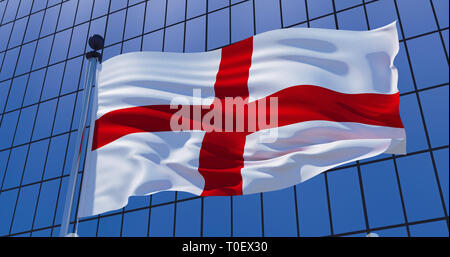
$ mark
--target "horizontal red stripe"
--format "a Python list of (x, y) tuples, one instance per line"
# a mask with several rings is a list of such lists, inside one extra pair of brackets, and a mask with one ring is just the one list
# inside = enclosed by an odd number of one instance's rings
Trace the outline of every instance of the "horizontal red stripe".
[[(341, 122), (353, 122), (373, 125), (402, 128), (403, 126), (399, 112), (399, 93), (391, 94), (377, 94), (373, 93), (353, 94), (346, 94), (330, 90), (322, 87), (307, 85), (301, 85), (283, 89), (265, 98), (278, 97), (278, 126), (283, 126), (306, 121), (319, 120)], [(269, 106), (267, 101), (266, 107), (268, 111)], [(258, 106), (263, 99), (258, 101)]]
[[(255, 121), (262, 118), (269, 122), (269, 97), (278, 97), (278, 127), (306, 121), (321, 120), (339, 122), (353, 122), (373, 125), (403, 128), (399, 113), (399, 94), (375, 94), (371, 93), (363, 94), (344, 94), (320, 87), (308, 85), (288, 87), (265, 98), (267, 111), (265, 117), (257, 117)], [(149, 105), (149, 106), (125, 108), (107, 113), (95, 121), (94, 135), (92, 149), (97, 149), (127, 134), (143, 132), (171, 131), (170, 124), (170, 119), (177, 109), (170, 109), (170, 105)], [(245, 105), (245, 113), (234, 113), (234, 121), (243, 118), (248, 125), (248, 106), (256, 106), (257, 110), (264, 98)], [(201, 121), (195, 121), (185, 116), (190, 120), (189, 127), (184, 130), (192, 129), (194, 124)], [(202, 109), (202, 119), (210, 109)], [(207, 124), (201, 124), (202, 131), (207, 128)], [(195, 106), (189, 106), (191, 115)], [(244, 132), (251, 133), (246, 125)], [(221, 129), (226, 129), (223, 121)], [(256, 123), (256, 131), (261, 130)]]

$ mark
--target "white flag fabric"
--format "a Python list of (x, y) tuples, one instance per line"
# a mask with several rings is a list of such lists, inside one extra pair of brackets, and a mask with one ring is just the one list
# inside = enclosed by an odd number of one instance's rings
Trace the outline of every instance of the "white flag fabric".
[[(122, 208), (126, 205), (130, 196), (148, 195), (162, 191), (182, 191), (204, 196), (248, 194), (276, 190), (294, 185), (336, 166), (385, 153), (405, 154), (406, 135), (399, 114), (399, 93), (397, 87), (397, 68), (392, 64), (399, 48), (396, 26), (392, 24), (372, 31), (352, 31), (294, 28), (269, 31), (217, 50), (201, 53), (176, 53), (138, 52), (123, 54), (105, 61), (99, 68), (94, 103), (88, 149), (78, 215), (84, 217)], [(226, 119), (231, 115), (219, 106), (235, 99), (230, 126)]]

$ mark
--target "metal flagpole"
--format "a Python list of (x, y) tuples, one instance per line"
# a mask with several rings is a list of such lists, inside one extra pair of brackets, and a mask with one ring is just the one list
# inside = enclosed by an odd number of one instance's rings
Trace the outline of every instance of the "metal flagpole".
[(69, 180), (61, 226), (60, 233), (60, 237), (73, 236), (73, 234), (68, 234), (69, 227), (77, 179), (77, 173), (81, 157), (81, 152), (84, 134), (86, 126), (86, 122), (89, 110), (89, 106), (91, 95), (92, 87), (95, 81), (95, 77), (97, 68), (97, 63), (101, 61), (101, 54), (97, 52), (99, 50), (103, 48), (104, 40), (100, 35), (95, 35), (89, 38), (89, 46), (94, 50), (85, 54), (88, 61), (86, 72), (85, 82), (83, 94), (81, 115), (77, 132), (77, 136), (75, 144), (75, 150), (73, 156)]

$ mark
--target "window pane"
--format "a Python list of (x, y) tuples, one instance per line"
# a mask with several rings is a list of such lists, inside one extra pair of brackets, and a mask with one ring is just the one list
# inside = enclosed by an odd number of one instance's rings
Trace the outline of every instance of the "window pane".
[(205, 48), (205, 17), (201, 17), (188, 21), (186, 25), (186, 34), (185, 51), (188, 52), (203, 52)]
[(166, 0), (155, 0), (147, 2), (147, 9), (145, 21), (146, 22), (145, 27), (145, 32), (147, 32), (162, 28), (164, 26), (165, 10), (166, 4)]
[(125, 16), (125, 10), (119, 12), (111, 14), (109, 17), (108, 21), (106, 34), (105, 39), (105, 46), (107, 46), (118, 42), (122, 40), (124, 26)]
[(15, 129), (16, 124), (18, 119), (19, 111), (16, 111), (8, 113), (4, 114), (1, 118), (3, 118), (2, 123), (0, 126), (0, 133), (3, 137), (0, 137), (0, 149), (4, 149), (11, 146), (13, 140), (13, 136)]
[(447, 86), (420, 92), (420, 97), (423, 108), (426, 123), (432, 147), (447, 145), (449, 144), (449, 87)]
[(210, 12), (218, 9), (221, 8), (228, 6), (228, 0), (209, 0), (208, 3), (208, 12)]
[(434, 157), (436, 161), (436, 164), (438, 172), (440, 185), (443, 192), (444, 197), (447, 210), (447, 214), (449, 211), (449, 160), (448, 155), (449, 157), (449, 152), (448, 148), (440, 150), (432, 152), (434, 153)]
[(160, 192), (152, 195), (152, 205), (156, 205), (164, 203), (171, 202), (175, 200), (175, 192), (165, 191), (164, 192)]
[(62, 85), (61, 94), (64, 94), (76, 91), (78, 87), (78, 83), (80, 75), (82, 64), (83, 57), (79, 57), (68, 61), (66, 65), (66, 68)]
[(3, 20), (4, 23), (7, 22), (14, 20), (15, 16), (16, 16), (17, 10), (19, 6), (20, 1), (10, 1), (10, 2), (6, 8)]
[(58, 17), (58, 13), (60, 12), (60, 5), (57, 5), (48, 9), (47, 9), (44, 17), (42, 29), (41, 34), (41, 36), (45, 36), (55, 32), (56, 28), (57, 21)]
[(181, 52), (183, 51), (184, 31), (184, 24), (177, 24), (179, 25), (172, 26), (166, 29), (165, 38), (164, 51), (167, 52)]
[(36, 42), (33, 42), (22, 46), (22, 50), (19, 58), (16, 70), (16, 75), (17, 75), (23, 74), (30, 71), (32, 63), (32, 58), (34, 54), (36, 47)]
[(91, 1), (93, 2), (87, 1), (78, 1), (78, 9), (76, 13), (76, 24), (79, 24), (85, 21), (89, 20), (91, 13), (93, 5), (94, 4), (99, 1)]
[(325, 17), (324, 17), (310, 22), (310, 26), (314, 28), (323, 28), (332, 29), (336, 29), (335, 21), (334, 16), (330, 15)]
[(50, 54), (52, 43), (53, 36), (48, 36), (48, 37), (42, 38), (38, 41), (37, 50), (35, 54), (35, 57), (33, 65), (33, 70), (44, 67), (44, 66), (48, 64), (48, 59)]
[(157, 32), (153, 32), (144, 36), (143, 49), (145, 51), (162, 51), (163, 33), (163, 31), (155, 31)]
[(168, 205), (165, 205), (151, 208), (150, 219), (150, 236), (157, 237), (169, 237), (173, 236), (173, 223), (174, 207), (173, 203)]
[(229, 17), (229, 13), (228, 9), (224, 9), (226, 10), (221, 10), (213, 13), (208, 16), (208, 50), (213, 49), (227, 45), (229, 42), (229, 23), (228, 21)]
[(12, 33), (9, 45), (9, 49), (10, 48), (17, 46), (21, 44), (25, 33), (25, 29), (27, 21), (27, 18), (23, 18), (19, 20), (16, 20), (14, 24)]
[(384, 161), (361, 166), (361, 171), (364, 187), (364, 191), (370, 227), (379, 227), (398, 224), (405, 222), (401, 203), (400, 194), (398, 188), (398, 184), (395, 172), (394, 164), (392, 160)]
[(305, 1), (291, 0), (283, 0), (281, 1), (282, 5), (283, 25), (285, 27), (298, 23), (305, 21), (306, 21), (306, 14)]
[(63, 3), (62, 2), (61, 12), (59, 17), (58, 26), (58, 30), (66, 29), (67, 28), (71, 26), (73, 26), (75, 15), (76, 10), (77, 6), (77, 2), (83, 2), (79, 0), (76, 1), (74, 0), (71, 1), (67, 1)]
[(21, 107), (22, 105), (25, 90), (28, 76), (26, 75), (20, 77), (13, 79), (13, 80), (7, 105), (6, 106), (6, 111), (9, 111), (17, 109)]
[(188, 19), (205, 13), (206, 11), (206, 1), (208, 0), (198, 0), (194, 1), (187, 1), (187, 17)]
[(120, 215), (112, 215), (114, 216), (101, 217), (99, 220), (99, 227), (98, 236), (109, 237), (116, 237), (120, 235), (121, 223), (122, 216)]
[(72, 118), (73, 108), (75, 101), (76, 94), (70, 94), (59, 98), (58, 108), (56, 114), (55, 123), (54, 127), (53, 134), (54, 135), (69, 131)]
[(32, 237), (50, 237), (51, 235), (51, 229), (47, 229), (43, 230), (33, 231), (34, 232), (30, 233)]
[(0, 34), (5, 36), (0, 37), (0, 51), (4, 51), (6, 49), (10, 33), (11, 33), (12, 27), (13, 24), (11, 23), (8, 24), (0, 26)]
[[(193, 200), (189, 200), (177, 203), (176, 208), (176, 217), (175, 236), (180, 237), (196, 237), (200, 236), (201, 224), (201, 199), (195, 199)], [(168, 216), (166, 219), (170, 219)]]
[(3, 58), (4, 62), (5, 63), (9, 65), (3, 65), (0, 75), (0, 81), (1, 81), (12, 78), (14, 74), (14, 68), (16, 64), (18, 55), (19, 55), (19, 48), (16, 48), (9, 50), (5, 53)]
[(13, 212), (14, 210), (14, 206), (16, 202), (18, 191), (18, 189), (14, 189), (16, 190), (11, 190), (3, 192), (0, 195), (0, 206), (3, 206), (0, 210), (0, 235), (5, 235), (9, 234), (9, 230), (11, 225)]
[(59, 63), (61, 64), (54, 65), (49, 67), (46, 75), (44, 84), (43, 89), (42, 97), (41, 100), (46, 100), (48, 99), (57, 97), (59, 93), (61, 85), (63, 73), (64, 71), (64, 63)]
[(297, 194), (299, 213), (300, 236), (323, 236), (331, 234), (330, 228), (328, 207), (324, 175), (323, 173), (310, 179), (302, 183), (297, 186)]
[(399, 228), (394, 228), (381, 230), (374, 232), (376, 233), (381, 237), (408, 237), (406, 227), (397, 227)]
[(52, 51), (51, 55), (50, 64), (51, 64), (63, 61), (66, 58), (69, 47), (70, 38), (72, 33), (71, 29), (67, 30), (65, 30), (56, 34), (55, 37)]
[(253, 195), (237, 196), (233, 197), (233, 236), (239, 237), (240, 236), (249, 236), (253, 237), (258, 236), (262, 236), (261, 215), (261, 201), (260, 194), (251, 194)]
[(185, 1), (173, 0), (166, 0), (168, 1), (167, 6), (167, 16), (166, 25), (170, 25), (181, 21), (184, 20), (185, 14)]
[(34, 1), (20, 1), (20, 5), (18, 11), (18, 17), (21, 17), (29, 14), (30, 13), (33, 2)]
[(359, 4), (362, 4), (362, 1), (360, 0), (335, 0), (335, 4), (337, 12), (338, 11), (347, 8), (353, 7)]
[(31, 144), (30, 147), (25, 167), (25, 172), (23, 182), (23, 184), (28, 184), (40, 181), (41, 179), (44, 167), (45, 159), (47, 151), (49, 140), (43, 140)]
[(431, 7), (429, 1), (418, 1), (402, 0), (398, 0), (398, 7), (406, 37), (409, 37), (428, 32), (437, 29), (435, 21), (433, 20), (433, 16)]
[(4, 151), (0, 151), (0, 181), (2, 181), (5, 174), (6, 167), (10, 153), (10, 150), (2, 150)]
[(94, 237), (96, 236), (97, 226), (97, 219), (92, 219), (94, 220), (81, 220), (78, 225), (78, 233), (80, 237)]
[(109, 3), (111, 1), (105, 0), (96, 0), (94, 4), (93, 17), (94, 18), (105, 15), (108, 11)]
[(293, 187), (290, 187), (285, 189), (269, 192), (263, 194), (264, 220), (264, 228), (265, 236), (297, 236), (297, 223), (296, 216), (294, 192)]
[(128, 10), (126, 23), (125, 32), (125, 39), (136, 36), (142, 33), (143, 19), (144, 17), (145, 3), (143, 3), (129, 8)]
[(414, 95), (406, 95), (401, 97), (400, 102), (400, 114), (406, 133), (406, 138), (408, 139), (407, 148), (407, 152), (412, 152), (422, 150), (428, 147), (427, 145), (425, 133), (416, 96)]
[(22, 109), (18, 125), (17, 130), (16, 136), (14, 140), (14, 145), (19, 145), (27, 142), (31, 139), (32, 125), (34, 119), (36, 114), (37, 106), (38, 105), (35, 105), (30, 107)]
[(421, 37), (413, 39), (407, 41), (410, 53), (414, 74), (419, 88), (424, 88), (444, 83), (448, 83), (449, 76), (448, 67), (448, 63), (445, 57), (445, 53), (440, 40), (439, 35), (435, 33), (431, 35)]
[(397, 159), (399, 171), (400, 180), (404, 197), (408, 221), (416, 221), (426, 219), (437, 218), (443, 216), (443, 209), (438, 191), (434, 172), (429, 153), (420, 154)]
[(39, 100), (44, 80), (45, 72), (45, 70), (37, 70), (39, 71), (31, 72), (27, 88), (25, 95), (24, 104), (25, 106), (28, 105), (37, 103)]
[(227, 236), (231, 236), (231, 197), (227, 197), (208, 197), (204, 198), (204, 209), (203, 232), (204, 236), (219, 236), (223, 237)]
[(28, 147), (28, 145), (23, 146), (11, 149), (11, 155), (8, 163), (8, 167), (4, 176), (4, 180), (3, 189), (6, 189), (15, 187), (19, 186), (23, 171)]
[(47, 160), (45, 173), (44, 177), (45, 179), (54, 178), (62, 175), (63, 163), (66, 157), (65, 156), (68, 138), (68, 134), (67, 134), (51, 138), (50, 147)]
[(149, 211), (148, 209), (144, 209), (144, 210), (135, 211), (126, 213), (124, 214), (123, 227), (123, 231), (122, 236), (143, 237), (147, 236), (148, 222)]
[(313, 18), (315, 18), (323, 15), (333, 13), (332, 2), (331, 0), (308, 0), (308, 10), (310, 19)]
[(125, 8), (127, 6), (127, 2), (129, 1), (125, 0), (115, 0), (117, 1), (112, 1), (111, 3), (110, 12), (117, 11), (117, 10)]
[(281, 28), (281, 24), (280, 11), (279, 1), (273, 0), (267, 0), (265, 1), (255, 1), (255, 11), (256, 33), (259, 33), (275, 29)]
[(132, 210), (134, 209), (148, 207), (150, 203), (150, 196), (131, 196), (130, 198), (129, 196), (127, 207), (126, 205), (125, 210)]
[(448, 237), (449, 235), (448, 229), (447, 225), (445, 221), (440, 221), (436, 222), (433, 222), (414, 225), (410, 227), (411, 231), (411, 235), (415, 237)]
[[(59, 188), (59, 180), (52, 180), (47, 182), (42, 183), (42, 187), (40, 193), (38, 206), (37, 207), (34, 228), (39, 228), (48, 227), (52, 225), (54, 214), (55, 216), (56, 204)], [(60, 189), (63, 190), (65, 189)]]
[(251, 2), (246, 2), (241, 4), (231, 7), (231, 41), (236, 42), (247, 38), (253, 36), (254, 31), (253, 22), (253, 15), (252, 6)]
[(441, 28), (450, 26), (449, 25), (449, 1), (445, 0), (433, 0), (434, 8), (436, 12), (438, 19), (439, 24)]
[[(372, 29), (382, 27), (395, 21), (398, 19), (395, 7), (394, 1), (390, 0), (379, 0), (381, 1), (376, 1), (366, 5), (367, 14), (369, 19), (369, 23)], [(397, 21), (397, 31), (401, 32), (400, 31), (399, 23)], [(401, 34), (402, 33), (398, 33), (399, 39), (402, 39)]]
[(12, 228), (11, 233), (16, 233), (26, 231), (31, 229), (32, 221), (33, 221), (34, 209), (36, 204), (38, 189), (38, 185), (31, 185), (33, 186), (28, 186), (21, 188), (14, 217), (13, 225)]
[(41, 139), (50, 136), (51, 130), (52, 125), (56, 107), (56, 99), (48, 101), (47, 101), (40, 104), (36, 120), (36, 123), (32, 139), (35, 140)]
[(337, 14), (338, 19), (339, 29), (348, 30), (352, 30), (363, 31), (368, 29), (366, 21), (363, 7), (356, 7), (358, 8), (353, 8), (349, 10), (344, 11)]
[(334, 232), (337, 234), (356, 230), (360, 230), (365, 228), (364, 216), (361, 196), (360, 187), (358, 179), (357, 168), (348, 168), (331, 172), (328, 175), (331, 207), (331, 215), (332, 213)]

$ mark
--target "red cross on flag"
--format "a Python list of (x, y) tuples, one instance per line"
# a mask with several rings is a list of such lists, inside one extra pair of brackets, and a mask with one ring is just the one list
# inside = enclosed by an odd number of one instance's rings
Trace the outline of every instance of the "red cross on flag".
[(182, 191), (204, 196), (242, 195), (282, 189), (299, 183), (336, 166), (385, 153), (405, 154), (405, 132), (399, 114), (399, 93), (397, 87), (398, 74), (393, 62), (399, 48), (396, 27), (395, 23), (372, 31), (347, 31), (294, 28), (269, 31), (217, 50), (201, 53), (178, 53), (138, 52), (119, 55), (104, 62), (99, 69), (91, 126), (94, 130), (90, 134), (79, 212), (80, 218), (125, 207), (130, 196), (148, 195), (162, 191)]

